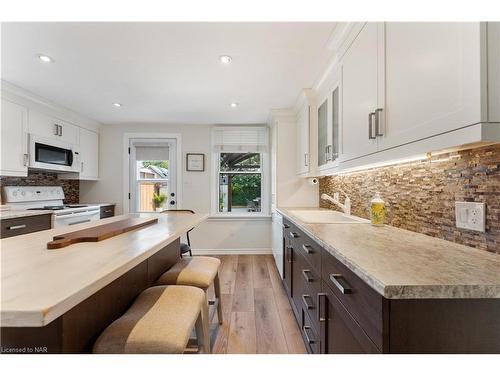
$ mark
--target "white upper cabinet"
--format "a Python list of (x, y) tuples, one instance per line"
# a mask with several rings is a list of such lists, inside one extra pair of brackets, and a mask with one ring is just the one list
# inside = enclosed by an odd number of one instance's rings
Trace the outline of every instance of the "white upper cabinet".
[(29, 116), (29, 132), (47, 138), (57, 139), (58, 140), (73, 144), (78, 144), (79, 127), (64, 121), (34, 110), (30, 109)]
[(385, 24), (385, 126), (380, 132), (382, 136), (378, 137), (380, 150), (386, 149), (451, 131), (462, 127), (488, 121), (482, 113), (481, 102), (482, 97), (481, 64), (486, 62), (482, 59), (481, 42), (481, 25), (477, 23), (423, 23), (399, 22)]
[(379, 77), (379, 67), (380, 49), (380, 40), (383, 35), (383, 25), (378, 23), (366, 23), (342, 59), (342, 149), (341, 160), (348, 160), (372, 153), (377, 151), (378, 147), (377, 138), (375, 134), (375, 115), (377, 108), (382, 108), (383, 94), (383, 83)]
[(1, 100), (1, 156), (0, 175), (9, 176), (27, 176), (27, 164), (28, 160), (27, 155), (27, 134), (28, 112), (27, 108), (4, 99)]
[(79, 128), (80, 152), (80, 158), (81, 162), (79, 178), (83, 180), (94, 180), (98, 179), (98, 134), (92, 131), (83, 128)]
[(310, 169), (310, 151), (309, 147), (310, 135), (310, 107), (308, 103), (302, 106), (302, 107), (297, 114), (296, 138), (297, 142), (297, 175), (305, 174), (309, 173)]

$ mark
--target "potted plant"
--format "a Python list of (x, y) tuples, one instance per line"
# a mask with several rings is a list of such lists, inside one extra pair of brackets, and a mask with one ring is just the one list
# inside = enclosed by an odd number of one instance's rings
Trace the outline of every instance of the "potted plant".
[(158, 194), (155, 193), (154, 192), (152, 202), (153, 200), (153, 206), (154, 206), (156, 211), (159, 212), (163, 211), (162, 210), (161, 206), (162, 206), (166, 199), (167, 198), (165, 194), (162, 193)]

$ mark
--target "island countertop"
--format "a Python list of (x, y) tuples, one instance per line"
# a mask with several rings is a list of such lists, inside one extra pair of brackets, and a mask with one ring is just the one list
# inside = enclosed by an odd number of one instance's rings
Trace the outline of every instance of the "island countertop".
[(385, 298), (391, 299), (460, 298), (500, 298), (500, 255), (439, 239), (425, 235), (389, 226), (377, 227), (367, 224), (346, 224), (306, 224), (293, 215), (293, 210), (305, 208), (286, 207), (277, 209), (281, 214), (292, 222)]
[[(1, 274), (1, 302), (0, 311), (2, 327), (36, 327), (45, 326), (93, 294), (166, 246), (206, 219), (208, 215), (178, 213), (172, 214), (128, 214), (101, 220), (97, 222), (81, 224), (70, 227), (62, 227), (0, 240)], [(47, 250), (46, 245), (54, 236), (124, 219), (131, 217), (149, 218), (158, 217), (158, 223), (122, 234), (99, 242), (74, 244), (64, 248), (55, 250)]]

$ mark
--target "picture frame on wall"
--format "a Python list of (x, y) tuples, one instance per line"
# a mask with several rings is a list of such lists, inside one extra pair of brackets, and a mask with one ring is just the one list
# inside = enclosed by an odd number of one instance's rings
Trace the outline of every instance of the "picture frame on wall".
[(201, 172), (205, 171), (205, 154), (201, 153), (187, 153), (186, 156), (186, 170), (188, 171)]

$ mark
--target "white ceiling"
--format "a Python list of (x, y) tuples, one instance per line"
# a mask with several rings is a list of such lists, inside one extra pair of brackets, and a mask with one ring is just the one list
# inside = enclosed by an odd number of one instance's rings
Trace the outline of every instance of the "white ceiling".
[[(16, 85), (105, 124), (131, 122), (226, 123), (265, 123), (271, 108), (286, 108), (293, 105), (301, 89), (311, 87), (327, 64), (331, 53), (326, 46), (334, 28), (335, 23), (105, 23), (3, 23), (1, 36), (2, 78)], [(39, 53), (47, 54), (56, 60), (53, 64), (43, 64), (35, 57)], [(229, 65), (222, 65), (217, 58), (223, 54), (231, 55), (234, 61)], [(124, 103), (122, 108), (112, 107), (113, 102)], [(238, 108), (230, 108), (230, 102), (239, 102)]]

